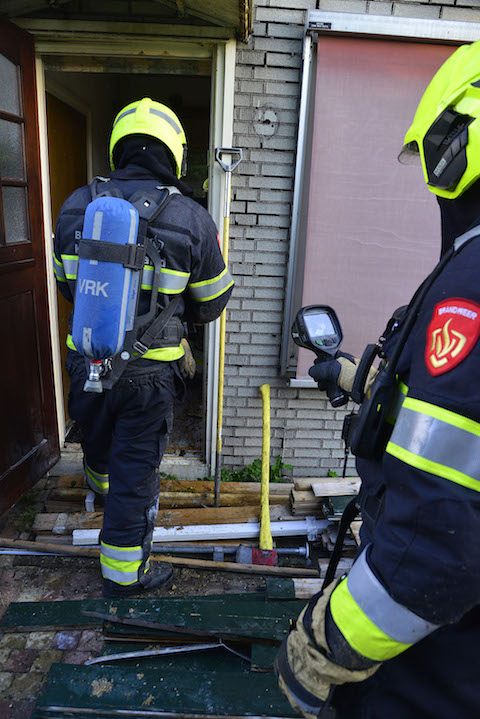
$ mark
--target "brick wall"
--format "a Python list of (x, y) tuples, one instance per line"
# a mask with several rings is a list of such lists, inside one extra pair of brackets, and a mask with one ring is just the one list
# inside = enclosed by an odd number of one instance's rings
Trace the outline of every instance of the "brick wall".
[(225, 465), (242, 466), (261, 456), (262, 428), (262, 403), (258, 387), (267, 381), (271, 386), (271, 458), (281, 456), (285, 463), (293, 465), (293, 476), (325, 476), (330, 469), (341, 471), (344, 453), (340, 435), (344, 411), (330, 409), (324, 394), (314, 389), (292, 389), (279, 374), (279, 358), (289, 246), (289, 234), (294, 175), (302, 51), (306, 10), (311, 9), (480, 22), (480, 0), (443, 0), (391, 2), (386, 0), (255, 0), (255, 19), (253, 35), (247, 45), (239, 45), (235, 85), (234, 143), (244, 149), (244, 160), (233, 175), (233, 183), (230, 261), (237, 286), (228, 307), (223, 434), (223, 460)]

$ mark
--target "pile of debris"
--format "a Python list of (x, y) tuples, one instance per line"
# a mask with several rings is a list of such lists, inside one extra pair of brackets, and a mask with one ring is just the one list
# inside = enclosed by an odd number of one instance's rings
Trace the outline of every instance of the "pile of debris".
[(33, 719), (41, 719), (94, 716), (98, 719), (115, 716), (146, 717), (246, 716), (291, 717), (296, 716), (279, 690), (273, 670), (273, 662), (279, 647), (305, 603), (288, 594), (290, 580), (267, 580), (265, 589), (254, 593), (185, 597), (162, 597), (150, 599), (86, 600), (63, 602), (36, 602), (33, 611), (30, 603), (11, 603), (3, 619), (0, 628), (4, 632), (82, 629), (103, 627), (104, 646), (82, 665), (53, 663), (43, 690), (38, 699)]
[[(259, 482), (221, 482), (219, 507), (214, 507), (214, 482), (207, 480), (187, 480), (167, 477), (161, 479), (159, 512), (153, 538), (153, 552), (176, 557), (201, 556), (214, 562), (249, 563), (245, 547), (257, 546), (260, 530), (261, 511), (260, 498), (261, 491)], [(296, 565), (311, 566), (309, 559), (311, 546), (315, 546), (320, 557), (319, 565), (321, 571), (325, 568), (336, 538), (338, 524), (344, 508), (358, 492), (359, 482), (358, 478), (335, 479), (299, 479), (293, 483), (269, 483), (270, 529), (275, 542), (279, 563), (292, 563), (292, 558), (297, 558)], [(36, 543), (62, 546), (93, 548), (98, 545), (103, 516), (102, 508), (94, 505), (95, 497), (88, 489), (81, 474), (70, 474), (46, 479), (44, 504), (46, 511), (36, 515), (33, 525)], [(358, 543), (358, 523), (354, 523), (345, 540), (343, 556), (353, 558)], [(313, 570), (306, 570), (305, 577)]]

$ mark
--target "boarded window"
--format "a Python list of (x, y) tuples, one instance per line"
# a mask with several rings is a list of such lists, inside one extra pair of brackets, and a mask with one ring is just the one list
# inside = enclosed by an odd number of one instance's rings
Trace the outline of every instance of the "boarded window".
[[(456, 48), (450, 46), (385, 40), (320, 36), (318, 43), (317, 69), (309, 192), (309, 204), (306, 237), (302, 304), (329, 304), (336, 309), (344, 330), (344, 350), (359, 356), (367, 343), (376, 341), (392, 312), (409, 301), (414, 291), (438, 260), (440, 251), (440, 215), (434, 195), (427, 190), (420, 166), (403, 166), (397, 160), (405, 133), (411, 122), (421, 96), (437, 69)], [(312, 353), (301, 349), (297, 369), (297, 379), (306, 378), (312, 361)]]

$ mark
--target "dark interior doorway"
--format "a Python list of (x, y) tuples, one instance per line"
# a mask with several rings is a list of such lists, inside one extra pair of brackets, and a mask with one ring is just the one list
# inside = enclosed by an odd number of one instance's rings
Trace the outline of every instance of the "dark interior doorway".
[[(188, 144), (188, 172), (184, 180), (192, 187), (196, 201), (206, 205), (205, 181), (208, 175), (208, 161), (211, 77), (205, 74), (191, 76), (187, 75), (154, 73), (150, 62), (148, 74), (136, 61), (134, 72), (108, 72), (108, 61), (103, 59), (101, 68), (94, 71), (72, 71), (58, 68), (60, 62), (50, 60), (46, 65), (47, 111), (52, 217), (53, 224), (63, 203), (75, 188), (90, 181), (93, 176), (108, 174), (108, 141), (113, 119), (119, 110), (132, 101), (148, 96), (171, 107), (181, 119), (186, 132)], [(189, 337), (197, 364), (196, 376), (188, 385), (185, 400), (176, 406), (174, 426), (166, 453), (204, 460), (205, 451), (204, 332), (200, 329)], [(64, 364), (66, 327), (71, 306), (61, 298), (59, 302), (58, 329)], [(65, 410), (68, 391), (68, 378), (64, 372), (64, 394)], [(78, 58), (75, 65), (80, 66), (81, 62)]]

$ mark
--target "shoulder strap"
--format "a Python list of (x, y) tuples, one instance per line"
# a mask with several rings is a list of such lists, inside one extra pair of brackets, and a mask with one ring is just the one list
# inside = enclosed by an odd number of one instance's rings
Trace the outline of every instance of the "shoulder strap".
[(97, 197), (108, 196), (124, 199), (124, 197), (120, 189), (111, 178), (99, 176), (95, 176), (89, 186), (92, 198), (92, 200), (96, 199)]

